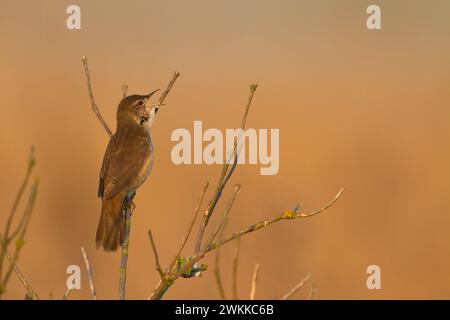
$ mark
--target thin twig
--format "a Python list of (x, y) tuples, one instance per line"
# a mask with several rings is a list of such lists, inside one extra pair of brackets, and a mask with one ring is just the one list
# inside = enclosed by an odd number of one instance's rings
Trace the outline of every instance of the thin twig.
[(175, 82), (179, 76), (181, 74), (178, 72), (174, 72), (174, 73), (171, 80), (170, 81), (165, 90), (161, 95), (158, 101), (158, 104), (161, 105), (162, 105), (165, 100), (167, 96), (171, 90)]
[[(34, 151), (35, 151), (34, 147), (31, 147), (30, 152), (28, 159), (27, 168), (26, 172), (25, 177), (19, 189), (15, 199), (6, 223), (4, 231), (4, 238), (1, 243), (0, 254), (0, 282), (2, 281), (4, 258), (5, 254), (4, 253), (10, 243), (16, 235), (22, 228), (25, 216), (22, 217), (22, 220), (15, 231), (13, 231), (13, 235), (10, 235), (13, 220), (19, 204), (21, 200), (23, 194), (27, 186), (32, 173), (34, 167), (36, 163), (36, 160)], [(1, 297), (4, 287), (0, 285), (0, 295)]]
[[(220, 247), (218, 247), (216, 251), (214, 273), (216, 282), (219, 292), (221, 299), (225, 300), (226, 298), (225, 292), (222, 281), (220, 271)], [(219, 235), (218, 233), (219, 240), (222, 240), (228, 220), (228, 215), (226, 215), (221, 223), (219, 223)]]
[(235, 248), (233, 261), (232, 278), (232, 293), (234, 301), (239, 299), (238, 294), (237, 283), (238, 285), (238, 267), (240, 248), (240, 238), (239, 236), (236, 240), (236, 244)]
[(165, 277), (165, 274), (162, 269), (159, 261), (159, 257), (155, 242), (153, 238), (151, 230), (148, 230), (148, 234), (149, 238), (153, 251), (155, 259), (155, 266), (162, 280), (164, 281)]
[(88, 276), (89, 282), (89, 284), (93, 300), (97, 300), (95, 285), (94, 280), (93, 271), (88, 259), (88, 257), (84, 247), (81, 247), (81, 250), (82, 254), (85, 264)]
[(128, 87), (128, 85), (124, 83), (123, 85), (122, 83), (122, 96), (124, 99), (127, 95)]
[(281, 214), (251, 225), (248, 227), (238, 232), (233, 233), (227, 237), (209, 245), (209, 246), (197, 255), (191, 257), (188, 263), (187, 263), (175, 273), (171, 275), (169, 280), (165, 282), (160, 281), (148, 299), (155, 300), (161, 299), (165, 293), (172, 284), (177, 279), (196, 263), (204, 257), (208, 253), (231, 241), (232, 241), (242, 236), (256, 231), (282, 220), (291, 220), (299, 218), (304, 218), (311, 217), (320, 213), (332, 206), (341, 196), (344, 189), (342, 188), (332, 200), (328, 204), (321, 208), (307, 213), (298, 213), (288, 210)]
[(259, 222), (248, 227), (238, 232), (232, 234), (218, 242), (214, 244), (212, 244), (207, 248), (205, 253), (215, 249), (216, 246), (220, 246), (229, 242), (243, 235), (256, 231), (260, 229), (268, 226), (276, 222), (283, 220), (290, 220), (300, 218), (306, 218), (314, 216), (324, 211), (333, 205), (341, 196), (344, 190), (343, 187), (332, 200), (328, 204), (321, 208), (307, 213), (296, 213), (292, 211), (288, 210), (281, 214)]
[[(38, 300), (39, 298), (37, 294), (34, 290), (31, 285), (27, 279), (23, 274), (17, 264), (13, 259), (9, 253), (7, 249), (5, 249), (4, 253), (10, 264), (14, 266), (14, 270), (19, 279), (22, 283), (28, 294), (33, 300)], [(0, 234), (0, 239), (3, 240), (4, 238), (2, 234)]]
[(91, 107), (100, 122), (109, 136), (110, 138), (113, 135), (111, 130), (101, 114), (97, 105), (94, 99), (91, 81), (91, 79), (88, 66), (88, 62), (86, 56), (83, 56), (82, 59), (83, 64), (85, 73), (86, 75), (88, 91), (91, 104)]
[(255, 299), (256, 289), (256, 285), (258, 280), (259, 274), (260, 265), (259, 264), (255, 264), (253, 275), (252, 277), (252, 281), (250, 295), (250, 300), (254, 300)]
[(291, 297), (303, 287), (310, 278), (311, 275), (310, 274), (306, 274), (308, 275), (304, 278), (296, 285), (291, 289), (284, 295), (279, 299), (281, 300), (287, 300)]
[[(24, 209), (23, 218), (21, 224), (16, 231), (20, 231), (17, 238), (15, 242), (15, 249), (13, 255), (13, 259), (16, 263), (18, 261), (21, 251), (25, 244), (25, 237), (31, 218), (35, 204), (37, 196), (39, 185), (39, 179), (40, 178), (36, 177), (33, 182), (30, 189), (30, 193), (25, 210)], [(1, 288), (6, 288), (8, 282), (12, 274), (13, 270), (13, 265), (10, 265), (1, 283)], [(15, 232), (11, 237), (11, 239), (16, 237)]]
[(215, 261), (214, 274), (216, 282), (219, 292), (219, 294), (222, 300), (225, 300), (226, 298), (225, 292), (222, 281), (220, 271), (220, 248), (217, 248), (215, 257)]
[[(212, 234), (207, 244), (209, 246), (215, 239), (218, 234), (220, 240), (223, 236), (224, 230), (225, 230), (225, 226), (228, 221), (229, 214), (235, 200), (240, 190), (241, 186), (239, 185), (235, 185), (232, 194), (228, 203), (215, 230)], [(225, 300), (226, 298), (225, 292), (221, 278), (220, 271), (220, 248), (216, 251), (214, 273), (216, 282), (219, 292), (221, 299)]]

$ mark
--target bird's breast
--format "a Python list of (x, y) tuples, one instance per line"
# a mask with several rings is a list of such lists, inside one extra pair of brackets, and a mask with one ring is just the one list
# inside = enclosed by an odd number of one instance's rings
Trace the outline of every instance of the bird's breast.
[(153, 145), (150, 136), (147, 137), (149, 138), (144, 140), (145, 146), (147, 150), (145, 157), (144, 157), (142, 165), (138, 173), (136, 184), (136, 189), (144, 183), (149, 176), (153, 166), (154, 155), (153, 152)]

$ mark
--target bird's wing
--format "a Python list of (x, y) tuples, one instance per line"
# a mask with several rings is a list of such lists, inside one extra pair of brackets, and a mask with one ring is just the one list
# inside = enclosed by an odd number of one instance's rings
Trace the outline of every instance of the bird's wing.
[(142, 172), (149, 159), (151, 150), (151, 146), (144, 136), (132, 134), (129, 132), (116, 132), (111, 139), (109, 143), (104, 157), (99, 181), (98, 196), (102, 198), (107, 199), (124, 190), (130, 188), (130, 184), (137, 179)]

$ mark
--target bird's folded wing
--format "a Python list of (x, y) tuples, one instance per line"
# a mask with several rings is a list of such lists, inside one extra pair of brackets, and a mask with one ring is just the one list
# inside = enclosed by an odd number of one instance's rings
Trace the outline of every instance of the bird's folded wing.
[(130, 183), (137, 179), (150, 155), (150, 149), (144, 138), (126, 133), (116, 134), (111, 139), (108, 145), (103, 161), (100, 177), (98, 192), (98, 196), (105, 199), (112, 197), (120, 191), (126, 190), (130, 187)]

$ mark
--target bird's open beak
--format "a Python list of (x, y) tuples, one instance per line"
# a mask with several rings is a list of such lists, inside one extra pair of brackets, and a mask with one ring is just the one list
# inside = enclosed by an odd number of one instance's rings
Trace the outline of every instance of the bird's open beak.
[(161, 89), (157, 89), (151, 92), (146, 96), (148, 100), (154, 93), (155, 93), (159, 91)]

